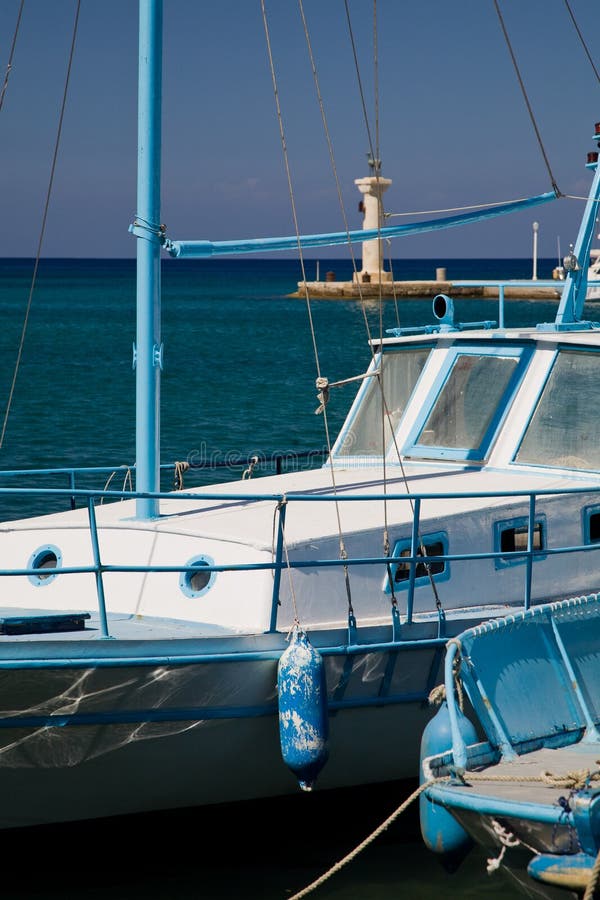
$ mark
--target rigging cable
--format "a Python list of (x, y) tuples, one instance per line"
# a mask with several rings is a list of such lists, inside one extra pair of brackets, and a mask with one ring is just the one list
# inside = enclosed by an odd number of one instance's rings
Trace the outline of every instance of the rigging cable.
[(568, 0), (565, 0), (565, 4), (580, 40), (597, 79), (600, 83), (600, 75), (593, 61), (585, 41), (576, 21)]
[(499, 6), (498, 0), (493, 0), (498, 17), (517, 77), (529, 115), (550, 179), (552, 187), (557, 197), (563, 196), (558, 187), (552, 171), (538, 127), (516, 59), (505, 25)]
[(49, 180), (45, 201), (34, 267), (22, 329), (20, 341), (7, 403), (0, 435), (0, 448), (2, 448), (22, 355), (37, 275), (42, 248), (58, 155), (73, 59), (77, 33), (81, 0), (77, 0), (69, 57), (62, 99)]
[[(298, 249), (303, 281), (305, 288), (307, 308), (317, 375), (317, 385), (321, 379), (321, 372), (314, 325), (308, 294), (307, 283), (294, 193), (282, 116), (277, 82), (266, 13), (265, 0), (260, 0), (270, 68), (285, 166), (295, 231), (298, 241)], [(344, 542), (339, 505), (337, 498), (335, 504), (341, 558), (346, 560), (347, 556)], [(353, 620), (354, 614), (350, 589), (348, 566), (343, 566), (349, 615)], [(331, 440), (327, 414), (323, 403), (323, 417), (325, 433), (329, 457), (331, 457)], [(308, 36), (302, 1), (299, 0), (300, 13), (304, 24), (305, 34), (308, 41)], [(334, 494), (338, 493), (332, 464), (331, 471)], [(313, 64), (313, 73), (316, 78), (316, 73), (311, 53), (311, 60)], [(340, 193), (339, 183), (336, 176), (336, 182)], [(292, 595), (295, 605), (295, 598), (292, 591)]]
[[(370, 158), (376, 163), (380, 158), (379, 129), (379, 100), (378, 77), (377, 22), (376, 0), (374, 0), (374, 68), (375, 102), (376, 113), (375, 120), (375, 146), (372, 138), (361, 75), (353, 29), (347, 0), (345, 0), (346, 19), (348, 27), (349, 37), (353, 55), (355, 71), (365, 127), (368, 141)], [(392, 289), (396, 315), (397, 325), (400, 325), (399, 311), (392, 270), (391, 259), (390, 260), (390, 269), (392, 280)], [(382, 303), (381, 288), (381, 276), (379, 282), (380, 294), (379, 299)], [(376, 164), (375, 169), (376, 178), (379, 176), (379, 168)], [(360, 282), (356, 279), (361, 295)], [(387, 217), (388, 213), (383, 212), (383, 218)], [(378, 229), (382, 223), (378, 221)]]
[(12, 63), (18, 34), (25, 0), (21, 0), (10, 50), (5, 75), (4, 81), (0, 95), (0, 109), (1, 111), (8, 84), (9, 79), (12, 69)]

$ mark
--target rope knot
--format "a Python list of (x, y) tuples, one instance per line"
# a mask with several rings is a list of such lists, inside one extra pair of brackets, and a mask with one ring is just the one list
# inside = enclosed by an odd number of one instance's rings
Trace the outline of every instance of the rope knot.
[(446, 698), (446, 690), (444, 684), (441, 684), (433, 688), (429, 695), (428, 699), (429, 705), (440, 705)]
[(316, 415), (323, 413), (326, 406), (329, 400), (329, 388), (330, 390), (329, 380), (325, 377), (319, 377), (316, 379), (317, 397), (319, 401), (319, 405), (315, 411)]
[(244, 471), (242, 475), (242, 480), (251, 479), (254, 469), (258, 463), (258, 456), (254, 455), (256, 456), (252, 456), (250, 462), (248, 466)]
[(184, 483), (184, 473), (190, 468), (190, 464), (186, 461), (176, 461), (174, 469), (174, 489), (177, 491), (183, 489)]

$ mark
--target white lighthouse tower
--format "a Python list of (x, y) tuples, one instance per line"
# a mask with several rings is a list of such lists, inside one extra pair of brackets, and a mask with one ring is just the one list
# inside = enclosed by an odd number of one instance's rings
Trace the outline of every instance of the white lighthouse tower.
[[(382, 199), (384, 192), (392, 185), (392, 180), (380, 176), (381, 160), (376, 160), (369, 156), (369, 164), (372, 174), (364, 178), (356, 179), (355, 183), (362, 195), (359, 208), (363, 213), (363, 230), (376, 230), (382, 227), (384, 221)], [(362, 270), (354, 275), (354, 281), (358, 280), (363, 283), (378, 283), (391, 281), (392, 276), (390, 272), (385, 272), (382, 248), (382, 242), (380, 238), (375, 238), (362, 243)]]

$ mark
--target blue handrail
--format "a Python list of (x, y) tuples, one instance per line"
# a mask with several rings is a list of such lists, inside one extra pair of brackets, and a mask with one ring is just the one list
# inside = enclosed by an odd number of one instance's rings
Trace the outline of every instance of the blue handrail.
[[(21, 495), (47, 498), (58, 497), (84, 500), (88, 509), (89, 528), (93, 551), (93, 564), (87, 565), (44, 569), (45, 576), (87, 573), (95, 575), (102, 637), (110, 638), (103, 584), (103, 573), (195, 572), (195, 566), (175, 565), (126, 565), (104, 564), (101, 559), (95, 504), (102, 500), (120, 500), (150, 497), (158, 503), (172, 504), (182, 501), (222, 500), (232, 502), (270, 501), (278, 504), (278, 519), (275, 524), (277, 541), (274, 557), (270, 562), (209, 564), (202, 568), (209, 572), (226, 572), (272, 570), (274, 577), (270, 631), (276, 630), (281, 572), (286, 569), (328, 568), (342, 566), (389, 565), (400, 562), (410, 566), (407, 596), (407, 623), (412, 622), (417, 565), (506, 558), (507, 551), (502, 549), (478, 553), (452, 553), (422, 556), (419, 552), (420, 512), (422, 500), (431, 499), (520, 497), (528, 501), (528, 537), (526, 549), (510, 551), (511, 560), (523, 559), (526, 563), (523, 608), (527, 610), (531, 606), (533, 563), (536, 558), (578, 552), (588, 553), (600, 550), (600, 543), (582, 544), (535, 549), (533, 543), (536, 511), (536, 498), (547, 495), (600, 493), (600, 486), (587, 485), (574, 487), (558, 487), (535, 490), (449, 492), (441, 494), (424, 492), (416, 494), (305, 494), (197, 492), (136, 492), (66, 488), (0, 487), (0, 497)], [(413, 508), (413, 524), (410, 556), (364, 556), (294, 560), (284, 554), (284, 528), (286, 511), (289, 505), (311, 502), (327, 503), (370, 502), (383, 500), (388, 502), (401, 500), (411, 503)], [(0, 568), (0, 577), (29, 576), (39, 574), (39, 569), (30, 568)]]

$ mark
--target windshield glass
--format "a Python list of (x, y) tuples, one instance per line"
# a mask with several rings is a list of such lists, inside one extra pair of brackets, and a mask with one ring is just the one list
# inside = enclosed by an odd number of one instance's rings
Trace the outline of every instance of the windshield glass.
[(459, 354), (422, 429), (417, 442), (421, 446), (471, 450), (476, 452), (481, 448), (513, 375), (519, 363), (518, 357), (484, 354)]
[(379, 377), (369, 378), (359, 406), (345, 430), (337, 453), (341, 455), (360, 456), (381, 456), (387, 449), (430, 352), (430, 348), (417, 348), (413, 349), (384, 353), (380, 360), (385, 406), (387, 413), (384, 424), (382, 420), (382, 393)]
[(599, 356), (595, 353), (569, 350), (561, 350), (558, 355), (516, 457), (517, 462), (530, 463), (587, 469), (600, 469), (600, 419), (597, 409)]

